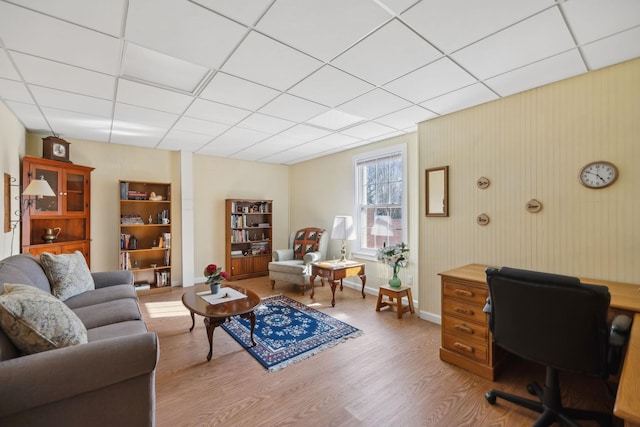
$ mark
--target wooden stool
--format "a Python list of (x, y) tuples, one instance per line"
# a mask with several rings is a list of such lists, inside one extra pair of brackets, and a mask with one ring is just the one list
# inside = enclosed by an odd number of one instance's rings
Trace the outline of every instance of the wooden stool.
[[(410, 286), (402, 286), (399, 288), (394, 288), (387, 285), (382, 285), (379, 289), (379, 293), (376, 307), (376, 311), (380, 311), (381, 308), (387, 306), (391, 307), (396, 306), (397, 310), (397, 318), (401, 319), (404, 313), (407, 312), (415, 313), (412, 297), (411, 288)], [(408, 297), (408, 305), (403, 307), (402, 300), (403, 296)], [(385, 295), (390, 299), (386, 301), (383, 301), (383, 296)]]

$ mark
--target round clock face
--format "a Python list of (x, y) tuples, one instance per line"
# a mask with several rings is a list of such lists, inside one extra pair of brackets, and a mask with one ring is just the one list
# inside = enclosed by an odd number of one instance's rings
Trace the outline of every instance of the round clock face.
[(64, 157), (66, 154), (66, 147), (62, 144), (53, 144), (53, 154), (58, 157)]
[(580, 173), (580, 180), (583, 185), (589, 188), (604, 188), (614, 183), (618, 176), (618, 172), (616, 166), (609, 162), (600, 161), (590, 163), (583, 167)]

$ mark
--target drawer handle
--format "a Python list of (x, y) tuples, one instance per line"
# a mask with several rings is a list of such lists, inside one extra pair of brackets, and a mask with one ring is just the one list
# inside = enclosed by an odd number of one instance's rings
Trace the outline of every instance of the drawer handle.
[(460, 307), (457, 307), (453, 310), (459, 313), (468, 315), (472, 315), (475, 313), (471, 310)]
[(454, 346), (459, 349), (467, 352), (472, 353), (474, 352), (474, 349), (471, 347), (461, 343), (455, 341)]
[(469, 297), (473, 297), (474, 295), (474, 293), (470, 291), (458, 289), (455, 289), (454, 292), (456, 295)]
[(457, 324), (453, 326), (455, 327), (454, 328), (462, 332), (469, 334), (474, 334), (474, 330), (464, 325), (461, 325)]

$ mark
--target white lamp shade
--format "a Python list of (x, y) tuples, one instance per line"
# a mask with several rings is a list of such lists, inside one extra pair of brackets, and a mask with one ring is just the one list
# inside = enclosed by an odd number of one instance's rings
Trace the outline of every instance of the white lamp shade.
[(355, 230), (353, 224), (353, 220), (351, 216), (335, 216), (332, 229), (331, 238), (337, 240), (356, 240), (356, 235)]
[(23, 196), (56, 196), (48, 182), (42, 178), (40, 179), (36, 179), (32, 180), (22, 193)]

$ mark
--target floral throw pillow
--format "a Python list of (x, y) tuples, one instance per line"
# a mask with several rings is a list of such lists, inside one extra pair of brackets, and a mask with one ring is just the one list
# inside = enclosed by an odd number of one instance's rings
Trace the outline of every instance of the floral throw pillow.
[(307, 252), (318, 251), (319, 241), (324, 230), (319, 228), (305, 228), (296, 232), (294, 239), (293, 250), (295, 259), (302, 260)]
[(85, 259), (81, 252), (77, 251), (72, 254), (64, 254), (56, 255), (49, 253), (42, 253), (40, 257), (40, 261), (50, 282), (53, 295), (64, 301), (72, 297), (87, 291), (95, 289), (95, 284)]
[(61, 301), (50, 294), (32, 286), (19, 284), (4, 284), (4, 289), (0, 297), (0, 326), (16, 347), (26, 355), (83, 343), (87, 343), (87, 331), (84, 325), (74, 312)]

